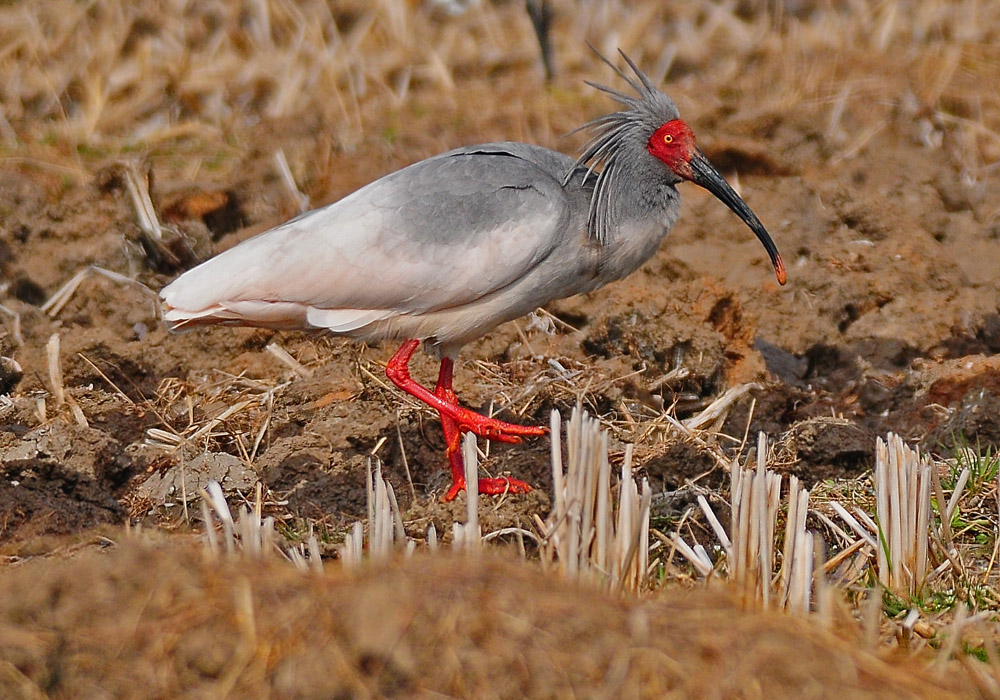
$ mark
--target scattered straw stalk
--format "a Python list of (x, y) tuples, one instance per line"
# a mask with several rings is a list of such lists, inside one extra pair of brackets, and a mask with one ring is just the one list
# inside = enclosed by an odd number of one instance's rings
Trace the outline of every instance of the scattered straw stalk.
[(606, 583), (611, 589), (639, 590), (645, 585), (648, 566), (649, 510), (653, 494), (647, 480), (643, 480), (641, 490), (636, 484), (631, 469), (631, 449), (627, 449), (620, 480), (617, 509), (613, 508), (607, 431), (601, 429), (599, 421), (577, 407), (566, 425), (566, 463), (564, 472), (560, 439), (561, 417), (555, 410), (551, 418), (554, 506), (544, 528), (546, 534), (542, 558), (558, 560), (557, 567), (565, 576)]
[[(397, 500), (391, 484), (383, 477), (381, 461), (373, 456), (367, 463), (366, 476), (366, 487), (368, 522), (368, 552), (371, 559), (377, 561), (383, 561), (391, 557), (396, 550), (402, 549), (408, 554), (414, 550), (416, 543), (407, 538)], [(354, 523), (339, 551), (341, 560), (348, 566), (356, 566), (363, 560), (364, 546), (364, 526), (360, 521)]]
[[(706, 499), (700, 495), (697, 502), (723, 548), (729, 580), (737, 585), (749, 599), (755, 600), (765, 607), (776, 607), (802, 614), (808, 613), (811, 607), (814, 578), (821, 577), (821, 562), (817, 565), (818, 558), (814, 535), (805, 529), (809, 503), (809, 491), (800, 488), (797, 477), (790, 478), (786, 519), (780, 569), (775, 577), (775, 536), (781, 505), (781, 476), (766, 468), (767, 454), (767, 436), (761, 432), (758, 437), (756, 468), (743, 468), (734, 460), (731, 467), (731, 535), (726, 532)], [(705, 549), (699, 544), (689, 546), (680, 535), (675, 533), (670, 541), (704, 578), (713, 574), (714, 566)]]
[(478, 518), (479, 497), (478, 490), (478, 455), (476, 437), (472, 432), (466, 434), (462, 444), (466, 483), (466, 496), (467, 518), (465, 524), (453, 522), (453, 542), (456, 549), (472, 552), (478, 551), (482, 542), (482, 533)]
[(889, 433), (886, 443), (879, 437), (876, 446), (875, 487), (879, 546), (877, 552), (879, 582), (888, 589), (898, 594), (916, 595), (923, 586), (928, 572), (928, 556), (930, 529), (932, 467), (929, 460), (906, 446), (898, 435)]

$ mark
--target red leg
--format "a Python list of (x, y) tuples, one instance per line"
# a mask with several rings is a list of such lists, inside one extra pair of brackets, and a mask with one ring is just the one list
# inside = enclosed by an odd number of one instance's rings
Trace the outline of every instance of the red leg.
[[(452, 469), (453, 483), (443, 500), (447, 502), (453, 500), (457, 494), (466, 488), (466, 481), (463, 457), (461, 451), (461, 431), (457, 421), (442, 412), (440, 416), (446, 445), (446, 452)], [(478, 491), (482, 494), (524, 493), (532, 490), (531, 486), (523, 481), (505, 477), (499, 478), (482, 478), (478, 480)], [(442, 359), (435, 395), (448, 402), (457, 405), (457, 399), (452, 389), (453, 361), (446, 357)]]
[[(491, 440), (510, 443), (519, 443), (522, 437), (546, 435), (549, 429), (539, 426), (523, 426), (509, 423), (486, 417), (460, 405), (453, 399), (449, 400), (442, 398), (416, 382), (410, 376), (408, 364), (419, 344), (419, 340), (408, 340), (390, 360), (386, 367), (386, 375), (397, 387), (422, 401), (455, 421), (460, 431), (469, 431)], [(447, 386), (450, 392), (450, 367)]]
[[(444, 498), (445, 502), (453, 500), (459, 492), (465, 489), (466, 485), (464, 462), (461, 452), (461, 433), (457, 423), (453, 418), (441, 411), (440, 416), (446, 447), (446, 452), (452, 471), (452, 485)], [(452, 388), (452, 374), (453, 364), (450, 358), (442, 358), (438, 381), (435, 392), (436, 396), (450, 403), (458, 403)]]
[[(446, 451), (452, 471), (453, 483), (443, 500), (451, 502), (466, 486), (465, 472), (461, 449), (461, 432), (470, 430), (489, 439), (514, 443), (519, 442), (522, 435), (539, 435), (548, 432), (545, 428), (519, 426), (488, 418), (460, 406), (452, 389), (453, 361), (447, 357), (442, 359), (437, 385), (433, 393), (411, 379), (409, 374), (408, 363), (418, 346), (418, 341), (410, 340), (405, 343), (387, 365), (386, 373), (390, 380), (400, 388), (423, 401), (439, 411), (446, 447)], [(531, 490), (531, 486), (523, 481), (504, 477), (479, 479), (478, 492), (484, 494), (523, 493)]]

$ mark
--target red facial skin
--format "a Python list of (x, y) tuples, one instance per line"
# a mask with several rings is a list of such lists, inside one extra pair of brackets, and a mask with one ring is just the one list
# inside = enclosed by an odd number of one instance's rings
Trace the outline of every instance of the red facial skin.
[(679, 118), (665, 123), (654, 132), (647, 145), (649, 152), (682, 178), (690, 180), (694, 176), (690, 166), (690, 161), (696, 149), (694, 134), (688, 125)]

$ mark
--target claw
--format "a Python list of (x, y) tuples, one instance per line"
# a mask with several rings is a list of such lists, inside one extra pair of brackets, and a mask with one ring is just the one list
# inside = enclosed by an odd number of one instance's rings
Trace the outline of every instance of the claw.
[(459, 430), (463, 432), (472, 432), (479, 436), (495, 441), (516, 444), (524, 437), (544, 436), (549, 432), (548, 428), (537, 426), (526, 426), (513, 424), (484, 416), (459, 406), (459, 411), (455, 418)]
[[(488, 495), (502, 495), (508, 493), (526, 493), (534, 490), (529, 484), (523, 481), (507, 477), (483, 478), (478, 480), (478, 493)], [(467, 489), (464, 477), (454, 481), (451, 487), (442, 500), (446, 502), (453, 501), (461, 491)]]

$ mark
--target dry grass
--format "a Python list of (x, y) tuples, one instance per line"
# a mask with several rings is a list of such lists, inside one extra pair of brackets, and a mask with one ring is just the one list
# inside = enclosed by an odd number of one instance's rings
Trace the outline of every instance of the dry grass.
[[(858, 615), (882, 622), (884, 641), (915, 653), (933, 646), (945, 659), (958, 652), (963, 638), (968, 652), (992, 660), (997, 642), (994, 562), (997, 545), (996, 514), (982, 511), (997, 508), (996, 490), (1000, 484), (992, 455), (962, 455), (973, 466), (951, 465), (946, 487), (939, 473), (950, 468), (947, 463), (936, 463), (907, 447), (898, 436), (890, 435), (887, 441), (877, 440), (874, 471), (861, 483), (835, 480), (818, 486), (813, 494), (799, 489), (794, 476), (789, 484), (787, 509), (779, 508), (781, 477), (765, 468), (766, 441), (761, 437), (756, 471), (732, 464), (731, 527), (726, 533), (704, 497), (699, 496), (699, 505), (721, 546), (721, 556), (714, 562), (702, 545), (689, 546), (679, 534), (658, 537), (674, 545), (700, 577), (711, 577), (724, 563), (727, 580), (738, 585), (748, 599), (767, 606), (773, 597), (779, 606), (802, 613), (817, 612), (819, 622), (830, 625), (831, 595), (858, 605)], [(988, 500), (964, 490), (974, 470), (980, 475), (980, 488), (993, 497)], [(970, 523), (961, 532), (977, 531), (979, 538), (955, 538), (954, 523)], [(863, 612), (865, 600), (881, 602), (884, 619), (879, 613)], [(832, 551), (827, 562), (819, 555), (821, 536)], [(779, 547), (779, 516), (785, 520), (784, 545)], [(806, 518), (822, 526), (822, 531), (805, 531)], [(1000, 687), (989, 682), (993, 698)]]
[[(782, 476), (767, 468), (767, 437), (762, 433), (758, 437), (756, 469), (742, 468), (735, 459), (730, 466), (731, 485), (730, 496), (731, 525), (728, 534), (703, 495), (698, 497), (699, 506), (722, 547), (729, 581), (737, 587), (747, 599), (766, 608), (775, 607), (803, 614), (811, 612), (814, 585), (818, 598), (823, 598), (825, 586), (821, 557), (816, 557), (813, 534), (805, 529), (809, 492), (799, 488), (797, 477), (791, 477), (787, 493), (787, 508), (783, 545), (779, 550), (776, 536), (781, 503)], [(675, 532), (669, 540), (704, 578), (712, 575), (715, 565), (702, 545), (690, 546)], [(824, 616), (830, 613), (821, 599), (816, 607)], [(776, 576), (774, 570), (779, 564), (778, 551), (780, 551), (780, 568)], [(667, 538), (657, 531), (658, 536), (666, 542)], [(814, 582), (814, 558), (816, 574)]]
[[(798, 698), (805, 687), (816, 688), (815, 698), (968, 698), (970, 682), (954, 675), (950, 687), (913, 663), (887, 662), (852, 643), (787, 616), (741, 610), (720, 593), (674, 591), (641, 601), (602, 594), (498, 557), (415, 556), (351, 571), (331, 567), (312, 576), (269, 560), (213, 559), (205, 550), (146, 536), (104, 545), (110, 552), (81, 552), (72, 559), (38, 559), (10, 569), (0, 580), (0, 665), (4, 686), (13, 696), (62, 698), (107, 694), (117, 697), (436, 697), (560, 697), (604, 692), (613, 697), (658, 698), (726, 698), (752, 691), (771, 698)], [(727, 660), (726, 674), (719, 674), (720, 660)]]
[(553, 412), (551, 422), (554, 505), (546, 522), (539, 525), (542, 532), (542, 561), (549, 569), (555, 556), (559, 571), (563, 576), (605, 586), (611, 590), (625, 590), (635, 593), (648, 587), (649, 554), (648, 539), (652, 492), (647, 479), (642, 481), (641, 489), (636, 483), (631, 462), (631, 446), (627, 447), (616, 489), (618, 497), (614, 500), (608, 449), (608, 431), (602, 430), (599, 422), (577, 406), (565, 426), (566, 441), (565, 464), (561, 442), (561, 418), (557, 410)]
[[(13, 158), (20, 146), (51, 143), (67, 156), (50, 166), (84, 172), (87, 153), (152, 148), (193, 138), (232, 153), (226, 137), (258, 119), (301, 120), (321, 124), (338, 148), (353, 148), (366, 139), (385, 136), (373, 115), (434, 97), (436, 104), (456, 115), (489, 112), (495, 123), (531, 128), (537, 141), (549, 142), (573, 123), (560, 112), (580, 110), (560, 89), (545, 93), (540, 81), (526, 94), (503, 77), (505, 68), (538, 64), (537, 49), (527, 16), (518, 3), (481, 3), (453, 18), (404, 0), (328, 3), (260, 0), (250, 3), (17, 3), (0, 7), (0, 67), (6, 79), (0, 89), (0, 140)], [(926, 147), (941, 149), (976, 181), (1000, 159), (1000, 94), (979, 78), (998, 66), (995, 48), (1000, 11), (993, 3), (894, 0), (874, 5), (858, 1), (842, 4), (801, 3), (795, 12), (784, 12), (781, 5), (721, 5), (704, 0), (676, 5), (556, 1), (554, 40), (561, 85), (575, 85), (582, 68), (593, 77), (586, 40), (610, 56), (619, 46), (648, 68), (655, 82), (667, 80), (682, 106), (705, 109), (689, 97), (703, 92), (690, 67), (737, 91), (747, 56), (781, 57), (782, 74), (754, 102), (758, 114), (735, 114), (737, 121), (799, 110), (822, 120), (832, 159), (852, 158), (899, 111), (920, 123)], [(532, 111), (558, 120), (538, 133), (520, 113), (530, 101)], [(489, 74), (498, 79), (491, 92), (480, 92), (476, 84)], [(908, 89), (901, 94), (894, 91), (901, 74)]]
[[(566, 446), (562, 446), (560, 416), (554, 411), (552, 453), (556, 501), (546, 523), (538, 522), (538, 534), (516, 529), (523, 559), (525, 535), (539, 543), (543, 569), (557, 569), (563, 576), (612, 590), (666, 590), (657, 572), (673, 571), (667, 580), (687, 577), (674, 554), (682, 555), (700, 577), (712, 579), (718, 570), (741, 594), (744, 606), (783, 609), (812, 618), (823, 627), (846, 624), (834, 601), (854, 602), (864, 624), (882, 630), (877, 646), (899, 647), (914, 656), (937, 648), (938, 664), (963, 656), (965, 648), (992, 658), (996, 635), (993, 617), (998, 605), (983, 587), (992, 570), (992, 559), (979, 587), (969, 577), (977, 562), (950, 527), (959, 511), (971, 517), (983, 494), (965, 492), (974, 467), (962, 466), (945, 489), (937, 473), (939, 468), (892, 436), (875, 450), (875, 468), (867, 487), (845, 482), (819, 489), (818, 508), (793, 476), (789, 482), (786, 507), (782, 507), (782, 478), (766, 467), (770, 458), (765, 435), (759, 436), (755, 469), (731, 461), (731, 525), (727, 532), (703, 496), (698, 497), (700, 509), (721, 547), (717, 562), (700, 543), (691, 546), (678, 534), (668, 537), (656, 533), (669, 549), (648, 543), (650, 490), (645, 482), (640, 491), (631, 475), (631, 448), (627, 449), (614, 505), (610, 477), (609, 433), (583, 412), (576, 411), (566, 426)], [(345, 565), (356, 568), (365, 558), (384, 563), (395, 553), (413, 554), (419, 544), (408, 536), (391, 484), (382, 476), (379, 460), (369, 460), (367, 523), (356, 522), (338, 551)], [(260, 492), (253, 513), (244, 507), (242, 518), (234, 523), (217, 488), (209, 500), (220, 517), (227, 550), (275, 551), (273, 525), (261, 519)], [(455, 522), (449, 539), (454, 550), (476, 553), (499, 533), (483, 534), (478, 522), (479, 503), (474, 494), (466, 500), (466, 522)], [(991, 490), (994, 507), (998, 474), (986, 454), (987, 464), (975, 467), (980, 487)], [(305, 568), (305, 550), (315, 568), (320, 557), (315, 538), (284, 555)], [(467, 436), (464, 446), (468, 482), (475, 483), (479, 456), (473, 436)], [(990, 697), (997, 696), (992, 675), (1000, 666), (981, 666), (972, 670)], [(833, 551), (828, 562), (823, 555), (822, 532), (806, 530), (807, 519), (823, 524)], [(689, 436), (720, 450), (711, 434), (687, 428)], [(424, 541), (432, 553), (440, 549), (433, 526)], [(849, 502), (854, 516), (833, 497)], [(882, 601), (875, 608), (864, 601)], [(705, 410), (717, 415), (717, 405)]]

